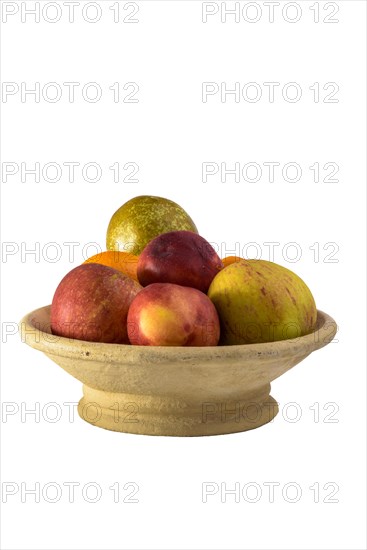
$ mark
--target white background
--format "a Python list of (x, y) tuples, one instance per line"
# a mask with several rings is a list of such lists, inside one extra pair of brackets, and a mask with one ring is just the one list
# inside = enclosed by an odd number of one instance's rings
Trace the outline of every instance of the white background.
[[(17, 93), (2, 97), (3, 138), (2, 163), (14, 163), (20, 170), (2, 182), (2, 401), (2, 485), (12, 482), (20, 489), (2, 505), (2, 547), (8, 549), (232, 548), (237, 549), (365, 549), (365, 325), (364, 320), (365, 286), (365, 30), (366, 8), (364, 1), (314, 2), (301, 1), (282, 14), (285, 2), (275, 9), (275, 22), (269, 22), (269, 7), (258, 1), (260, 20), (253, 23), (231, 16), (222, 24), (219, 12), (203, 23), (201, 1), (139, 1), (135, 24), (121, 21), (135, 8), (120, 2), (120, 22), (114, 24), (110, 1), (98, 2), (102, 16), (96, 24), (83, 20), (81, 0), (71, 24), (67, 7), (60, 1), (61, 21), (47, 23), (58, 14), (53, 6), (37, 24), (31, 14), (22, 22), (21, 9), (34, 7), (34, 2), (12, 2), (20, 10), (7, 18), (2, 24), (2, 80), (29, 87), (57, 82), (64, 94), (56, 103)], [(195, 220), (201, 234), (219, 247), (222, 257), (238, 247), (252, 257), (259, 247), (263, 259), (269, 259), (269, 242), (278, 243), (273, 260), (297, 272), (311, 288), (319, 308), (334, 316), (340, 328), (336, 341), (313, 355), (272, 384), (272, 394), (280, 404), (280, 412), (272, 423), (253, 431), (226, 436), (182, 439), (119, 434), (98, 429), (76, 417), (70, 420), (66, 402), (79, 402), (82, 385), (41, 354), (22, 344), (14, 326), (25, 313), (50, 302), (59, 280), (72, 268), (97, 251), (93, 242), (103, 249), (110, 215), (124, 202), (138, 194), (162, 195), (181, 204)], [(235, 164), (258, 163), (264, 170), (259, 182), (221, 180), (219, 174), (202, 181), (202, 162)], [(256, 81), (263, 93), (258, 102), (234, 101), (233, 94), (221, 102), (219, 93), (202, 100), (202, 82), (226, 83), (227, 88)], [(59, 182), (37, 181), (28, 173), (21, 181), (21, 162), (29, 169), (38, 161), (41, 167), (48, 163), (80, 162), (74, 182), (69, 182), (66, 167)], [(137, 163), (139, 182), (114, 182), (111, 164)], [(114, 102), (110, 86), (119, 81), (121, 97), (125, 82), (138, 83), (137, 103)], [(96, 104), (83, 99), (80, 89), (88, 82), (97, 82), (103, 93)], [(295, 183), (282, 179), (281, 168), (291, 161), (302, 167), (302, 178)], [(94, 184), (83, 179), (81, 168), (88, 162), (98, 163), (103, 175)], [(303, 94), (295, 103), (282, 97), (283, 86), (296, 81)], [(58, 503), (47, 502), (54, 494), (41, 496), (46, 483), (58, 484), (63, 491)], [(323, 166), (330, 161), (338, 165), (337, 182), (324, 182)], [(126, 482), (138, 483), (137, 503), (121, 502), (130, 491), (121, 489)], [(93, 487), (84, 499), (82, 489), (88, 482), (101, 489), (101, 500), (92, 504)], [(202, 483), (217, 483), (219, 492), (202, 501)], [(322, 101), (332, 89), (322, 90), (329, 81), (339, 85), (334, 104)], [(274, 182), (270, 182), (263, 162), (281, 163)], [(21, 484), (29, 489), (40, 483), (41, 501), (21, 492)], [(228, 489), (240, 484), (240, 502), (221, 491), (221, 482)], [(80, 82), (71, 104), (64, 82)], [(55, 402), (63, 414), (57, 423), (50, 420), (55, 412), (46, 405)], [(264, 82), (279, 82), (271, 103)], [(296, 250), (287, 244), (296, 242), (302, 254), (296, 263), (288, 260)], [(74, 502), (70, 502), (66, 482), (77, 482)], [(320, 182), (315, 182), (310, 166), (320, 162)], [(111, 485), (120, 483), (120, 503), (115, 503)], [(310, 86), (320, 82), (320, 101), (316, 102)], [(266, 482), (278, 483), (272, 503)], [(336, 23), (323, 22), (337, 6)], [(314, 483), (320, 487), (320, 501), (315, 503)], [(39, 417), (24, 410), (40, 407)], [(70, 258), (70, 243), (76, 243), (74, 258)], [(261, 491), (258, 502), (253, 502), (256, 488)], [(294, 487), (302, 492), (294, 503)], [(320, 14), (319, 24), (314, 21), (316, 7)], [(241, 490), (252, 484), (245, 498)], [(255, 18), (252, 6), (246, 18)]]

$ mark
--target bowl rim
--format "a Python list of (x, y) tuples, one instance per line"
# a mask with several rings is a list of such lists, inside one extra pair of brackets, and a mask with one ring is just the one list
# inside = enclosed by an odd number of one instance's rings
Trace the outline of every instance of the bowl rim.
[(51, 304), (34, 310), (25, 315), (19, 323), (21, 340), (28, 345), (49, 355), (78, 358), (82, 357), (86, 360), (120, 362), (152, 361), (162, 359), (166, 362), (181, 360), (204, 360), (204, 361), (241, 358), (258, 356), (265, 357), (272, 357), (291, 352), (295, 354), (300, 352), (309, 353), (325, 346), (332, 341), (338, 329), (336, 322), (332, 317), (321, 310), (317, 310), (317, 326), (316, 330), (304, 336), (291, 339), (263, 343), (198, 347), (170, 346), (143, 346), (126, 344), (106, 343), (93, 342), (62, 337), (40, 329), (40, 323), (37, 319), (42, 315), (50, 316)]

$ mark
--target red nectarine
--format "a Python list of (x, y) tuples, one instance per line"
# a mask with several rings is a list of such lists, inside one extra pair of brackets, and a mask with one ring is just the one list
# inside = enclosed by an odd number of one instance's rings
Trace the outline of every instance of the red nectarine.
[(129, 309), (127, 323), (129, 340), (132, 344), (158, 346), (216, 346), (219, 340), (220, 328), (218, 314), (213, 304), (205, 294), (196, 289), (168, 283), (154, 283), (144, 288), (133, 300)]
[(139, 282), (144, 286), (154, 283), (171, 283), (194, 288), (206, 293), (214, 277), (223, 267), (222, 262), (210, 243), (196, 233), (189, 231), (173, 231), (160, 235), (155, 238), (145, 247), (138, 260), (137, 271)]
[(129, 343), (127, 335), (127, 317), (128, 309), (133, 299), (141, 289), (141, 285), (119, 271), (106, 266), (94, 263), (80, 265), (68, 273), (59, 284), (54, 295), (51, 308), (51, 327), (53, 334), (65, 337), (97, 342), (116, 343)]

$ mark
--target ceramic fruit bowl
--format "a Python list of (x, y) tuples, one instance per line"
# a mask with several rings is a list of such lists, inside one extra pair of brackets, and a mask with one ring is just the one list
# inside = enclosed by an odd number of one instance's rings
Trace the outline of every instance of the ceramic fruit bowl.
[(259, 427), (272, 420), (278, 412), (277, 402), (270, 396), (270, 382), (290, 369), (310, 354), (330, 343), (337, 331), (336, 322), (325, 313), (318, 311), (317, 331), (303, 337), (269, 343), (210, 347), (152, 347), (97, 343), (59, 337), (51, 334), (50, 325), (50, 305), (31, 312), (23, 318), (20, 324), (22, 341), (45, 354), (70, 374), (83, 383), (83, 396), (78, 405), (79, 416), (88, 422), (106, 429), (128, 433), (175, 436), (199, 436), (239, 432)]

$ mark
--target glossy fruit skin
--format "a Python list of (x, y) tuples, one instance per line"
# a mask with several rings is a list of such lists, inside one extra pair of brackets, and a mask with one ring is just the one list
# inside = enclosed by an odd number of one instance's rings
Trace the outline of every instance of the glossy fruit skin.
[(153, 196), (139, 196), (130, 200), (121, 206), (113, 215), (109, 223), (107, 231), (106, 245), (108, 250), (116, 250), (129, 252), (135, 255), (139, 255), (148, 243), (157, 236), (163, 233), (176, 230), (188, 230), (197, 233), (197, 229), (193, 221), (183, 208), (174, 202), (165, 198)]
[(115, 269), (100, 264), (90, 263), (80, 265), (72, 270), (62, 279), (55, 292), (51, 307), (51, 328), (53, 334), (64, 337), (96, 342), (117, 343), (128, 344), (127, 329), (127, 317), (128, 309), (132, 301), (141, 289), (139, 284)]
[(96, 263), (110, 267), (116, 269), (120, 271), (134, 280), (138, 282), (137, 273), (137, 269), (138, 257), (126, 252), (110, 251), (103, 251), (85, 260), (84, 264), (91, 263)]
[(302, 279), (291, 271), (277, 264), (262, 260), (241, 260), (226, 267), (214, 278), (208, 291), (208, 295), (215, 305), (219, 315), (221, 326), (221, 338), (220, 343), (226, 345), (260, 343), (295, 338), (312, 332), (316, 328), (317, 314), (315, 301), (309, 289)]
[(217, 346), (220, 335), (220, 328), (218, 315), (214, 306), (207, 296), (196, 289), (168, 283), (154, 283), (144, 288), (136, 297), (131, 304), (128, 315), (128, 334), (130, 342), (135, 345), (154, 346)]
[(139, 257), (137, 269), (138, 280), (144, 286), (154, 283), (171, 283), (194, 288), (206, 293), (214, 277), (223, 267), (221, 260), (208, 241), (199, 235), (190, 231), (175, 231), (160, 235), (149, 243)]

